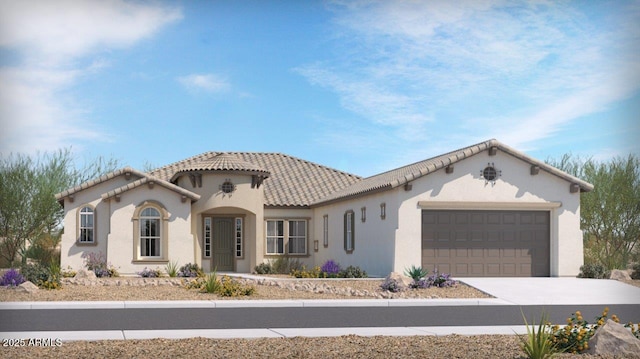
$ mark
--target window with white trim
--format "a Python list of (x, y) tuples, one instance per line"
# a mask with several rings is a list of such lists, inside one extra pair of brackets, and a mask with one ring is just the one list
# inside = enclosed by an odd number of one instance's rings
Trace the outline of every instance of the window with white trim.
[(243, 250), (242, 246), (243, 236), (243, 219), (239, 217), (235, 219), (235, 254), (237, 258), (239, 258), (243, 257)]
[(212, 218), (210, 217), (205, 217), (204, 220), (203, 247), (204, 245), (204, 257), (208, 258), (211, 257), (211, 251), (212, 229)]
[(272, 220), (266, 220), (266, 255), (280, 255), (284, 254), (301, 255), (306, 255), (308, 249), (307, 240), (308, 236), (307, 231), (308, 229), (307, 220), (293, 219), (276, 219)]
[(288, 244), (288, 248), (289, 254), (307, 254), (306, 245), (306, 220), (291, 220), (287, 223), (289, 223)]
[(143, 209), (140, 215), (140, 257), (161, 257), (161, 216), (159, 211), (151, 206)]
[(324, 215), (323, 220), (323, 243), (324, 247), (328, 247), (329, 243), (329, 226), (328, 215)]
[(94, 223), (95, 217), (93, 208), (86, 206), (80, 210), (79, 217), (79, 232), (78, 243), (94, 243), (95, 228)]
[(269, 254), (284, 254), (284, 220), (267, 220), (267, 231), (266, 240), (267, 244), (266, 253)]

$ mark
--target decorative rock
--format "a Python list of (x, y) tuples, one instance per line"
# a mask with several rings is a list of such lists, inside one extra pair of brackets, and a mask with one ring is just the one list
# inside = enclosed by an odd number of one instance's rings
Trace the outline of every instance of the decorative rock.
[(619, 270), (615, 269), (617, 270), (612, 270), (610, 274), (610, 279), (617, 280), (631, 280), (631, 278), (627, 270)]
[(413, 282), (414, 281), (410, 278), (396, 272), (391, 272), (385, 279), (384, 283), (382, 284), (384, 285), (392, 281), (394, 281), (397, 283), (399, 291), (402, 291), (408, 289)]
[(25, 281), (27, 282), (24, 282), (17, 287), (16, 290), (20, 292), (33, 293), (38, 291), (39, 289), (36, 285), (29, 281)]
[(81, 269), (80, 270), (79, 269), (74, 277), (74, 278), (89, 279), (96, 279), (96, 276), (94, 272), (92, 271)]
[(589, 347), (587, 354), (606, 355), (626, 357), (640, 357), (640, 339), (636, 338), (630, 331), (622, 325), (609, 319), (603, 326), (598, 329), (592, 338), (588, 341)]

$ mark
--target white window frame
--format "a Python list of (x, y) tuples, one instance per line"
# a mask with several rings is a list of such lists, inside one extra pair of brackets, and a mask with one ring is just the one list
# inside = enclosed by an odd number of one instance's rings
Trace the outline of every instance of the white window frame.
[[(286, 221), (281, 219), (270, 219), (265, 221), (265, 235), (266, 239), (265, 244), (266, 244), (265, 249), (266, 254), (271, 255), (284, 255), (286, 246), (285, 239), (285, 232), (287, 228)], [(269, 223), (271, 222), (275, 223), (276, 235), (269, 235)], [(275, 241), (275, 251), (269, 251), (269, 240)], [(282, 233), (278, 233), (278, 222), (282, 222)], [(278, 251), (280, 240), (282, 241), (282, 252)]]
[[(82, 207), (79, 211), (78, 232), (77, 242), (80, 244), (95, 244), (95, 220), (96, 218), (95, 213), (95, 209), (91, 206), (87, 205)], [(86, 225), (88, 218), (91, 218), (91, 226)], [(91, 238), (88, 240), (84, 238), (90, 237)], [(90, 232), (90, 236), (86, 235)]]
[[(140, 211), (140, 237), (140, 249), (139, 254), (140, 258), (162, 258), (162, 229), (163, 223), (162, 213), (156, 208), (152, 206), (147, 206)], [(146, 221), (155, 222), (156, 233), (153, 235), (144, 235), (143, 233)], [(147, 251), (154, 247), (157, 249), (157, 255), (150, 255)], [(145, 211), (152, 210), (158, 215), (145, 215)]]
[[(309, 252), (308, 239), (309, 241), (309, 220), (306, 218), (296, 218), (280, 219), (275, 218), (271, 219), (265, 219), (265, 255), (279, 255), (306, 256)], [(304, 235), (297, 236), (293, 236), (290, 230), (290, 226), (292, 222), (304, 222)], [(282, 233), (276, 233), (276, 235), (269, 235), (269, 222), (279, 223), (281, 221), (283, 230)], [(301, 251), (292, 253), (290, 245), (292, 240), (302, 240), (303, 242), (304, 252)], [(269, 241), (275, 241), (276, 251), (270, 251)], [(282, 240), (282, 252), (277, 251), (279, 244), (278, 240)], [(276, 231), (277, 229), (277, 223), (276, 225)]]
[(212, 217), (204, 217), (203, 238), (203, 255), (206, 259), (211, 257), (212, 235)]
[[(307, 230), (308, 224), (306, 220), (287, 220), (289, 232), (287, 234), (287, 250), (288, 254), (295, 255), (305, 255), (308, 253), (307, 244)], [(301, 223), (304, 227), (303, 235), (294, 235), (292, 229), (292, 225), (296, 230)], [(299, 247), (302, 242), (302, 251), (298, 248), (298, 251), (292, 251), (292, 247)]]

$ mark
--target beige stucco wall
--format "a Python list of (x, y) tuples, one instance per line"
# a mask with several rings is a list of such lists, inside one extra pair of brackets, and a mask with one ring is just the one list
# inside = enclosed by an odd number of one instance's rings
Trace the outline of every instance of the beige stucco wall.
[[(551, 276), (576, 276), (583, 261), (583, 250), (582, 233), (580, 229), (579, 193), (570, 193), (568, 182), (541, 170), (538, 175), (531, 175), (529, 164), (499, 150), (495, 156), (489, 156), (487, 151), (455, 164), (453, 174), (446, 174), (444, 169), (412, 182), (412, 191), (405, 191), (400, 188), (396, 190), (401, 204), (398, 209), (399, 226), (396, 235), (396, 253), (394, 267), (398, 270), (421, 262), (421, 209), (483, 209), (543, 210), (550, 212), (551, 226), (550, 234)], [(503, 172), (494, 185), (485, 183), (481, 176), (481, 171), (489, 162), (494, 163), (496, 169)]]
[[(196, 262), (207, 272), (213, 270), (211, 258), (203, 257), (203, 216), (238, 217), (243, 218), (243, 248), (244, 257), (235, 259), (235, 272), (251, 272), (257, 263), (262, 261), (263, 241), (255, 239), (263, 237), (263, 230), (262, 221), (264, 209), (263, 203), (264, 193), (264, 187), (252, 188), (252, 176), (247, 174), (239, 174), (219, 172), (203, 172), (202, 177), (201, 187), (192, 185), (187, 176), (183, 176), (178, 180), (178, 185), (201, 196), (199, 200), (193, 204), (191, 209), (192, 217), (190, 230), (196, 238), (194, 252)], [(221, 191), (221, 185), (227, 180), (231, 181), (236, 187), (232, 193), (226, 194)]]
[[(123, 176), (119, 176), (108, 181), (104, 182), (80, 192), (75, 193), (73, 201), (68, 198), (64, 198), (64, 216), (63, 220), (64, 230), (61, 240), (61, 266), (63, 269), (69, 266), (76, 270), (84, 267), (83, 253), (88, 253), (93, 252), (106, 254), (107, 250), (107, 239), (110, 229), (110, 224), (108, 216), (109, 211), (109, 207), (108, 203), (103, 202), (101, 198), (102, 194), (111, 190), (122, 186), (129, 182)], [(95, 233), (96, 245), (76, 245), (79, 222), (78, 211), (86, 205), (95, 207)]]
[[(314, 257), (315, 265), (320, 266), (331, 259), (337, 262), (344, 268), (350, 265), (359, 266), (371, 276), (384, 276), (393, 270), (394, 258), (396, 256), (394, 244), (398, 220), (397, 211), (393, 208), (397, 206), (395, 191), (390, 191), (314, 208), (314, 236), (319, 242), (319, 250)], [(344, 214), (351, 209), (354, 213), (355, 247), (353, 253), (347, 253), (344, 249)], [(328, 215), (329, 225), (329, 245), (325, 248), (323, 244), (323, 219), (324, 215)], [(386, 203), (386, 215), (384, 220), (380, 215), (380, 203)], [(362, 222), (361, 208), (366, 207), (366, 220)]]
[[(108, 237), (107, 256), (109, 261), (123, 274), (134, 274), (146, 268), (157, 268), (164, 270), (167, 262), (176, 262), (180, 265), (190, 262), (194, 262), (194, 240), (190, 230), (191, 226), (190, 200), (182, 201), (181, 195), (159, 185), (155, 185), (151, 188), (145, 184), (132, 190), (123, 193), (119, 202), (113, 198), (109, 200), (111, 219), (111, 232)], [(166, 250), (167, 257), (165, 261), (140, 261), (133, 257), (140, 253), (138, 248), (134, 246), (134, 210), (146, 201), (157, 203), (168, 212), (169, 217), (166, 228), (169, 232), (165, 234), (168, 241)]]
[[(168, 260), (183, 263), (194, 261), (194, 241), (190, 231), (191, 218), (190, 214), (191, 200), (182, 202), (181, 195), (157, 184), (152, 189), (146, 184), (121, 194), (119, 203), (113, 198), (103, 202), (101, 195), (109, 191), (120, 187), (137, 179), (134, 175), (127, 181), (124, 176), (119, 176), (82, 191), (75, 193), (73, 203), (68, 198), (64, 198), (64, 232), (61, 242), (61, 265), (63, 269), (69, 266), (75, 269), (84, 268), (84, 260), (82, 255), (92, 252), (104, 254), (109, 262), (123, 275), (133, 274), (147, 267), (164, 269), (166, 262), (158, 263), (134, 263), (134, 227), (132, 218), (136, 207), (145, 201), (151, 200), (162, 205), (168, 213), (169, 217), (166, 227), (168, 231), (167, 236), (168, 241), (167, 248)], [(77, 245), (76, 241), (78, 221), (77, 217), (78, 210), (88, 204), (93, 205), (95, 209), (95, 217), (96, 245)]]

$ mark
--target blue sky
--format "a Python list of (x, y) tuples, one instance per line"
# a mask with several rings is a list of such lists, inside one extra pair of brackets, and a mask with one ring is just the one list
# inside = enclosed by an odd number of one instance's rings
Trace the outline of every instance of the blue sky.
[(640, 1), (266, 1), (22, 1), (0, 0), (0, 152), (3, 157), (12, 152), (31, 154), (68, 147), (81, 162), (101, 155), (140, 169), (147, 165), (160, 166), (207, 151), (242, 151), (281, 152), (359, 175), (367, 176), (493, 138), (543, 160), (568, 153), (603, 160), (640, 152)]

